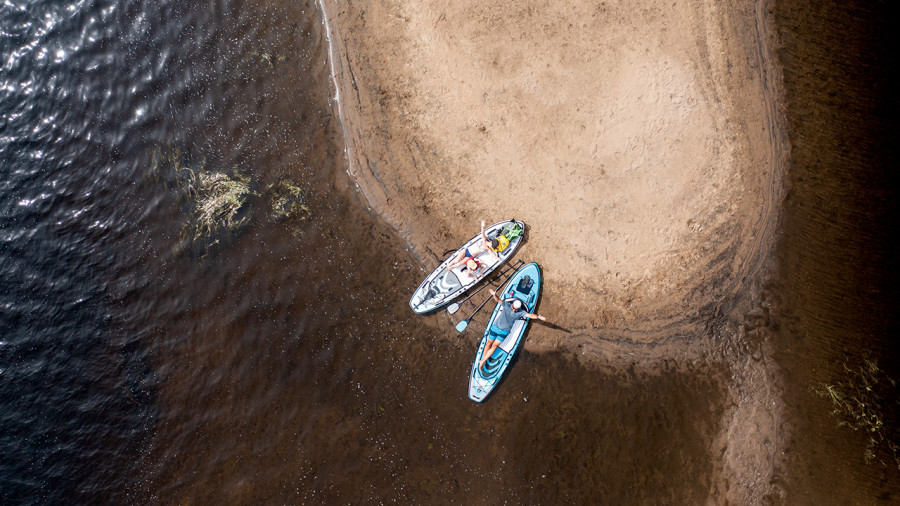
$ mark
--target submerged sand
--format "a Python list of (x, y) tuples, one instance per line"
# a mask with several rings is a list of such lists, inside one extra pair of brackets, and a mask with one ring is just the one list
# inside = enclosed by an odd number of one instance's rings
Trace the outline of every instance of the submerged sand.
[(724, 477), (718, 495), (736, 502), (756, 502), (769, 493), (784, 435), (779, 433), (780, 407), (764, 343), (747, 344), (754, 331), (746, 316), (766, 313), (757, 298), (772, 250), (782, 189), (784, 147), (776, 101), (780, 79), (769, 48), (773, 47), (764, 3), (738, 5), (708, 0), (680, 1), (665, 5), (650, 0), (558, 3), (534, 1), (424, 3), (399, 0), (369, 0), (347, 3), (323, 0), (339, 97), (337, 112), (344, 129), (350, 173), (371, 206), (397, 230), (422, 262), (423, 276), (440, 262), (442, 253), (477, 233), (479, 222), (519, 218), (528, 224), (527, 240), (517, 257), (541, 264), (545, 280), (540, 310), (556, 327), (534, 326), (525, 346), (533, 350), (559, 348), (618, 365), (709, 359), (727, 361), (733, 374), (723, 435), (710, 445)]

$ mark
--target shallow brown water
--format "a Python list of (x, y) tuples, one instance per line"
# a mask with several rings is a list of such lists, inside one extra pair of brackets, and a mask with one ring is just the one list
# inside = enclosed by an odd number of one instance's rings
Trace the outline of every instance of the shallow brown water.
[(789, 177), (790, 188), (784, 205), (783, 236), (779, 249), (780, 273), (773, 287), (776, 358), (785, 375), (785, 398), (792, 427), (787, 463), (780, 479), (788, 493), (788, 504), (884, 504), (900, 502), (900, 470), (884, 444), (876, 450), (876, 462), (865, 465), (866, 434), (838, 426), (830, 402), (813, 395), (811, 386), (851, 379), (843, 364), (855, 369), (867, 356), (879, 363), (882, 380), (876, 390), (882, 400), (886, 436), (900, 442), (900, 413), (897, 388), (887, 383), (886, 377), (900, 378), (897, 318), (897, 241), (894, 236), (897, 194), (892, 174), (897, 166), (898, 83), (892, 72), (897, 66), (895, 27), (884, 2), (786, 2), (777, 2), (776, 17), (784, 66), (792, 149)]

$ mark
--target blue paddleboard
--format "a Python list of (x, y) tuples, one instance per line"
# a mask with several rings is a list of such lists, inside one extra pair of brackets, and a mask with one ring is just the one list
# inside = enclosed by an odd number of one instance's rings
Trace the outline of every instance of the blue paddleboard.
[[(481, 402), (486, 399), (503, 376), (521, 341), (528, 323), (528, 319), (521, 319), (516, 322), (509, 333), (487, 361), (483, 369), (479, 371), (478, 366), (483, 356), (488, 339), (488, 330), (497, 317), (502, 304), (497, 304), (487, 324), (470, 373), (469, 384), (469, 397), (476, 402)], [(514, 274), (502, 291), (496, 295), (503, 300), (513, 297), (520, 299), (524, 303), (526, 312), (534, 313), (539, 297), (541, 286), (541, 276), (539, 266), (535, 263), (530, 263), (523, 267)]]

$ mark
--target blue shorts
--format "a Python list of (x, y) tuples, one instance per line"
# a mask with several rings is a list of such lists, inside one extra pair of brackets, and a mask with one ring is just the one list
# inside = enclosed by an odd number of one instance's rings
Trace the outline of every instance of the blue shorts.
[(488, 339), (493, 340), (501, 340), (510, 334), (509, 330), (504, 331), (498, 328), (492, 324), (488, 332)]

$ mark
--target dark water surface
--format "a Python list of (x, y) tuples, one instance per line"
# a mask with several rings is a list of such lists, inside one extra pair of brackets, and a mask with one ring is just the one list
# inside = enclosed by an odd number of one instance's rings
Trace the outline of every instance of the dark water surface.
[(854, 371), (868, 360), (878, 364), (877, 383), (861, 400), (878, 400), (885, 426), (878, 432), (900, 445), (900, 390), (886, 379), (900, 380), (900, 353), (897, 312), (898, 302), (897, 177), (900, 110), (896, 21), (888, 2), (776, 1), (776, 18), (784, 68), (791, 146), (789, 189), (784, 206), (782, 241), (779, 250), (780, 273), (773, 289), (777, 359), (785, 374), (785, 398), (793, 428), (785, 468), (780, 479), (792, 504), (895, 504), (900, 502), (900, 464), (883, 441), (876, 446), (872, 463), (865, 464), (866, 431), (839, 427), (830, 401), (813, 395), (813, 386), (840, 382), (860, 384)]
[[(700, 504), (721, 495), (711, 441), (719, 436), (727, 398), (724, 366), (673, 362), (654, 372), (631, 366), (586, 368), (564, 356), (522, 354), (498, 392), (483, 406), (466, 399), (466, 379), (485, 314), (459, 337), (444, 316), (418, 318), (408, 310), (407, 298), (424, 273), (396, 236), (361, 204), (345, 174), (341, 140), (332, 110), (325, 41), (316, 5), (310, 2), (19, 1), (0, 5), (0, 172), (0, 502), (23, 504), (73, 503), (307, 503), (364, 502), (463, 503)], [(808, 56), (795, 50), (808, 42), (805, 18), (785, 31), (788, 85), (795, 113), (793, 190), (786, 205), (783, 278), (773, 289), (781, 348), (796, 429), (789, 459), (790, 469), (781, 479), (793, 502), (803, 502), (809, 491), (842, 502), (897, 499), (893, 471), (856, 462), (856, 443), (829, 422), (827, 404), (809, 394), (807, 384), (834, 371), (840, 350), (869, 348), (890, 366), (895, 325), (888, 300), (896, 291), (886, 268), (897, 251), (881, 239), (888, 220), (891, 193), (876, 166), (896, 166), (895, 150), (864, 134), (881, 102), (829, 102), (829, 88), (804, 89)], [(246, 176), (250, 184), (232, 228), (190, 240), (194, 197), (180, 190), (188, 172)], [(849, 129), (804, 134), (833, 119), (802, 113), (806, 95), (833, 108), (862, 107)], [(291, 218), (274, 217), (275, 189), (286, 181), (299, 188), (308, 211)], [(864, 82), (879, 88), (874, 98), (893, 105), (884, 78)], [(855, 67), (864, 77), (886, 62), (877, 59)], [(864, 33), (870, 25), (827, 28)], [(892, 124), (879, 122), (880, 131), (897, 133)], [(833, 83), (848, 69), (836, 64)], [(821, 147), (846, 146), (837, 153)]]

